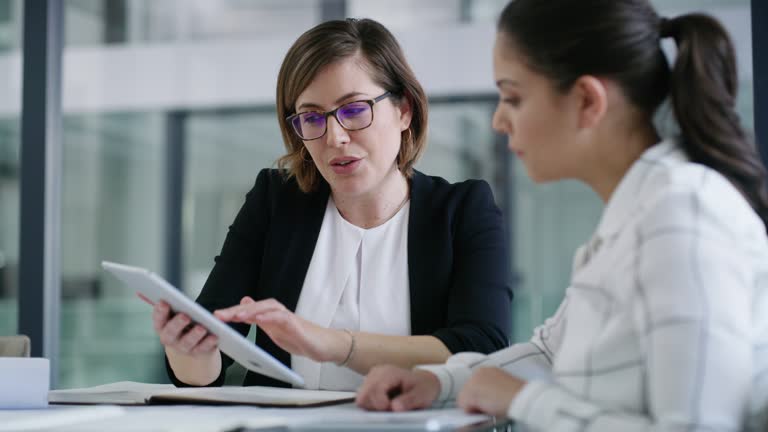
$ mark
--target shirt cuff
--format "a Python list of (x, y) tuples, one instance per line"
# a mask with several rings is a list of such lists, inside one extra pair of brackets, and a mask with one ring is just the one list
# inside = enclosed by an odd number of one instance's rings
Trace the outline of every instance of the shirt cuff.
[(445, 364), (417, 365), (415, 369), (428, 371), (436, 375), (440, 383), (440, 392), (436, 402), (444, 402), (451, 399), (455, 399), (460, 390), (472, 374), (471, 366), (481, 361), (487, 357), (483, 354), (471, 352), (465, 352), (451, 356)]

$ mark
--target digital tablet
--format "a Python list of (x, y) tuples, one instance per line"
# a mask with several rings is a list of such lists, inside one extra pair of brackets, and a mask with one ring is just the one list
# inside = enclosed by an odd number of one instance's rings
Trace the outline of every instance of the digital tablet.
[(249, 370), (302, 387), (304, 386), (303, 378), (222, 321), (200, 305), (186, 296), (164, 279), (146, 269), (111, 262), (103, 261), (102, 267), (114, 275), (130, 288), (141, 294), (153, 302), (164, 301), (169, 304), (173, 311), (185, 313), (193, 321), (199, 324), (218, 337), (218, 345), (220, 350)]

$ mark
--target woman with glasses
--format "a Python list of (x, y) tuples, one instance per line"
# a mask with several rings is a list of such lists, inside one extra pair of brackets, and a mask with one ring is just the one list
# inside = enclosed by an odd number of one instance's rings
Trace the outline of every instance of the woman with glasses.
[[(669, 19), (659, 17), (647, 0), (515, 0), (507, 5), (500, 17), (494, 53), (494, 74), (501, 98), (493, 120), (493, 128), (508, 135), (510, 149), (522, 160), (531, 179), (541, 182), (573, 177), (586, 183), (607, 203), (593, 238), (575, 254), (571, 283), (556, 314), (535, 331), (531, 340), (488, 355), (460, 353), (441, 365), (423, 366), (412, 372), (385, 366), (371, 371), (358, 394), (358, 404), (371, 409), (414, 409), (453, 399), (466, 410), (510, 417), (529, 431), (765, 431), (768, 408), (768, 198), (765, 169), (736, 112), (737, 77), (734, 49), (720, 22), (704, 14), (689, 14)], [(653, 122), (653, 114), (668, 95), (682, 134), (662, 140)], [(677, 43), (676, 60), (671, 70), (660, 42), (667, 37)]]
[[(228, 233), (224, 246), (197, 301), (245, 335), (251, 325), (257, 325), (256, 344), (299, 373), (311, 389), (354, 390), (373, 366), (386, 363), (409, 367), (417, 364), (440, 362), (459, 351), (491, 352), (508, 345), (511, 293), (508, 285), (509, 263), (501, 214), (485, 181), (467, 181), (455, 184), (417, 172), (413, 167), (426, 145), (427, 100), (394, 37), (375, 20), (348, 20), (323, 23), (303, 34), (288, 51), (278, 75), (277, 110), (287, 154), (278, 161), (279, 170), (263, 169)], [(232, 361), (218, 351), (215, 337), (182, 314), (173, 315), (164, 303), (155, 307), (153, 321), (167, 355), (168, 372), (176, 385), (221, 385)], [(285, 385), (267, 377), (248, 372), (244, 385)]]

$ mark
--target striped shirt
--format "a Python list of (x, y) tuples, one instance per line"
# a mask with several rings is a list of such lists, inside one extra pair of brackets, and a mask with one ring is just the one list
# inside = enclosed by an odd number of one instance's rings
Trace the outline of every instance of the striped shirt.
[(497, 366), (528, 381), (508, 408), (508, 415), (527, 429), (547, 431), (751, 431), (766, 428), (765, 409), (768, 405), (768, 243), (764, 225), (739, 192), (719, 172), (689, 161), (673, 140), (666, 140), (647, 150), (631, 167), (609, 200), (593, 238), (575, 253), (571, 283), (556, 314), (535, 330), (531, 340), (486, 356), (460, 352), (443, 365), (420, 366), (435, 373), (441, 382), (440, 400), (453, 399), (476, 367)]

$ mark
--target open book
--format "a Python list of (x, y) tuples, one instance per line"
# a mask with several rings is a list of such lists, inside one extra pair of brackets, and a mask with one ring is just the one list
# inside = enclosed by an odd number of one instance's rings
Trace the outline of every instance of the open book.
[(170, 384), (152, 384), (125, 381), (92, 387), (50, 391), (48, 396), (49, 404), (104, 404), (127, 405), (168, 404), (244, 405), (250, 405), (270, 407), (312, 407), (347, 403), (354, 401), (355, 393), (347, 392), (266, 387), (257, 386), (243, 387), (226, 386), (222, 387), (209, 387), (177, 388)]

